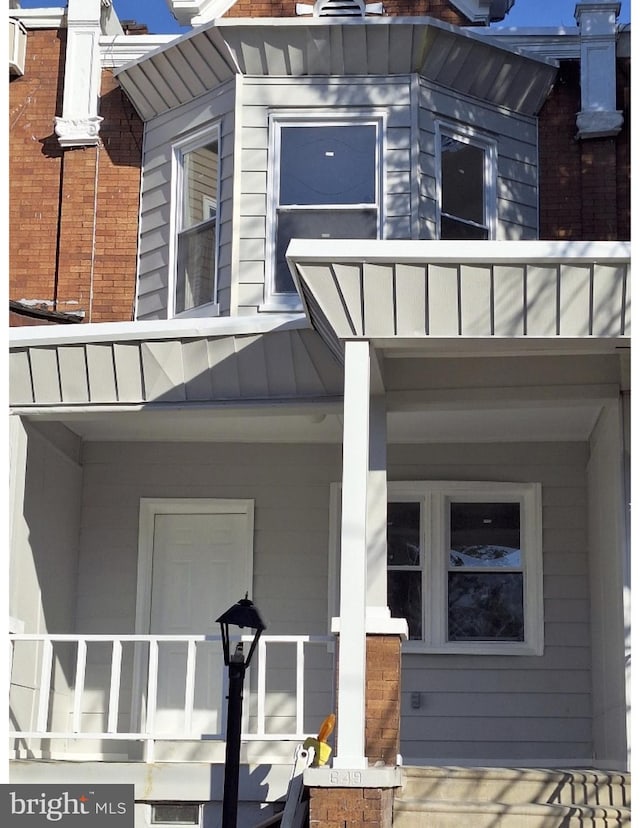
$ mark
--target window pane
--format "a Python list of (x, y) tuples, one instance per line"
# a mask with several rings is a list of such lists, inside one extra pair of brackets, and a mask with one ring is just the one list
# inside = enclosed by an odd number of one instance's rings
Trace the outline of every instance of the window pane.
[(443, 134), (441, 142), (442, 196), (442, 209), (444, 213), (481, 224), (485, 224), (484, 185), (484, 163), (485, 153), (482, 148), (459, 141)]
[(182, 233), (178, 236), (178, 255), (175, 312), (179, 313), (213, 301), (215, 262), (215, 246), (216, 224), (214, 220)]
[(408, 621), (409, 639), (422, 639), (422, 577), (420, 571), (390, 570), (387, 574), (387, 598), (392, 617), (404, 618)]
[(275, 292), (291, 292), (295, 290), (285, 258), (286, 251), (291, 238), (313, 239), (326, 238), (377, 238), (377, 211), (363, 209), (346, 211), (334, 210), (317, 210), (281, 211), (278, 216), (276, 247), (276, 269)]
[(397, 502), (389, 502), (387, 508), (387, 561), (389, 565), (400, 566), (420, 566), (420, 503), (416, 502), (401, 503)]
[(488, 229), (485, 227), (481, 227), (461, 221), (457, 220), (445, 215), (441, 215), (441, 225), (440, 240), (488, 240)]
[(483, 640), (524, 641), (523, 586), (523, 575), (519, 573), (466, 573), (458, 571), (448, 573), (448, 641)]
[(182, 229), (186, 229), (198, 223), (215, 217), (217, 205), (218, 171), (218, 144), (217, 140), (207, 145), (183, 154), (183, 208)]
[(449, 563), (450, 567), (522, 567), (522, 560), (520, 537), (520, 504), (516, 502), (497, 503), (451, 502), (450, 507), (450, 544)]
[(281, 128), (280, 189), (279, 203), (283, 205), (366, 204), (375, 204), (376, 125), (342, 125), (338, 126), (290, 126)]

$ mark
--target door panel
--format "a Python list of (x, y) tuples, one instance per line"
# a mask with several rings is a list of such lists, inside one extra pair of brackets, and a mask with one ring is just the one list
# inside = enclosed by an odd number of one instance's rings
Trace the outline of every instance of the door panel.
[[(212, 514), (156, 514), (153, 529), (153, 560), (151, 588), (150, 633), (154, 635), (219, 634), (216, 619), (228, 606), (251, 590), (251, 577), (246, 564), (247, 514), (216, 513)], [(204, 734), (216, 734), (221, 732), (223, 661), (221, 646), (216, 642), (197, 643), (197, 659), (192, 726), (190, 733), (184, 732), (184, 716), (187, 661), (187, 644), (160, 643), (159, 662), (156, 726), (158, 733), (173, 731), (196, 738)]]

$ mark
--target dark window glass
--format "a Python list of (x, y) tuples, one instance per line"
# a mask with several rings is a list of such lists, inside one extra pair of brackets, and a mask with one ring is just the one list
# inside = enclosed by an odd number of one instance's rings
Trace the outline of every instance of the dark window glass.
[(387, 580), (388, 604), (393, 617), (406, 618), (408, 625), (410, 639), (422, 639), (422, 574), (420, 570), (392, 570), (387, 571)]
[(389, 502), (387, 509), (387, 559), (389, 565), (402, 566), (420, 566), (421, 561), (420, 550), (420, 502)]
[(522, 564), (520, 537), (520, 504), (516, 502), (495, 503), (451, 502), (450, 507), (450, 542), (449, 563), (450, 567), (483, 567), (498, 568), (509, 567), (520, 568)]
[(375, 187), (376, 125), (341, 125), (337, 126), (306, 126), (286, 127), (281, 129), (280, 192), (279, 203), (283, 205), (374, 204), (376, 200)]
[(448, 641), (524, 641), (523, 582), (523, 573), (504, 572), (478, 573), (470, 573), (462, 571), (450, 571), (448, 577)]
[(451, 216), (484, 225), (484, 163), (485, 153), (482, 148), (462, 142), (448, 136), (442, 136), (442, 161), (442, 211)]
[(187, 803), (169, 803), (165, 804), (152, 804), (151, 824), (197, 825), (199, 824), (199, 805)]

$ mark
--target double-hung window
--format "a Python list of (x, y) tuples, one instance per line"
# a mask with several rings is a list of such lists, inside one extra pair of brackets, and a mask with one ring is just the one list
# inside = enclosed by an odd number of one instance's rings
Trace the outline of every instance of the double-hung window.
[(485, 240), (495, 238), (496, 214), (496, 143), (490, 139), (468, 130), (462, 132), (438, 123), (437, 133), (439, 202), (438, 206), (439, 238), (445, 240)]
[(213, 128), (173, 147), (176, 165), (178, 193), (177, 202), (173, 305), (173, 315), (189, 315), (216, 314), (215, 300), (218, 234), (219, 176), (219, 129)]
[(407, 618), (409, 630), (409, 649), (449, 652), (516, 654), (540, 654), (543, 644), (541, 518), (540, 489), (538, 484), (425, 483), (389, 483), (387, 546), (388, 563), (387, 570), (388, 600), (392, 615)]
[[(542, 578), (541, 488), (539, 484), (439, 481), (388, 482), (387, 527), (387, 600), (392, 616), (407, 619), (409, 639), (404, 646), (405, 652), (529, 655), (542, 655), (544, 632)], [(339, 541), (339, 487), (335, 484), (332, 499), (334, 538), (336, 549)], [(330, 572), (339, 572), (336, 560), (330, 567)], [(329, 607), (332, 614), (338, 611), (336, 602)], [(337, 602), (338, 587), (330, 592)]]
[(274, 164), (271, 179), (271, 244), (269, 294), (271, 303), (284, 306), (296, 304), (299, 300), (284, 256), (291, 238), (315, 239), (336, 238), (379, 238), (381, 230), (381, 163), (382, 119), (378, 117), (338, 120), (314, 121), (279, 117), (271, 122)]

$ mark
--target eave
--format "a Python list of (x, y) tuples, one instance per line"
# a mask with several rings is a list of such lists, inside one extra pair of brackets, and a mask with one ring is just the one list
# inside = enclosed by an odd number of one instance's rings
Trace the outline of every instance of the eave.
[(382, 349), (413, 349), (445, 346), (447, 350), (477, 349), (479, 342), (489, 343), (491, 350), (512, 351), (545, 348), (545, 343), (577, 353), (592, 350), (611, 350), (630, 336), (630, 245), (624, 242), (494, 242), (291, 240), (287, 259), (311, 323), (339, 359), (346, 339), (368, 339)]
[(115, 74), (141, 115), (146, 120), (196, 98), (237, 74), (282, 77), (377, 76), (419, 74), (427, 80), (528, 116), (537, 113), (551, 89), (557, 68), (553, 60), (499, 44), (475, 33), (429, 18), (382, 18), (246, 19), (220, 19), (204, 25), (120, 69)]

